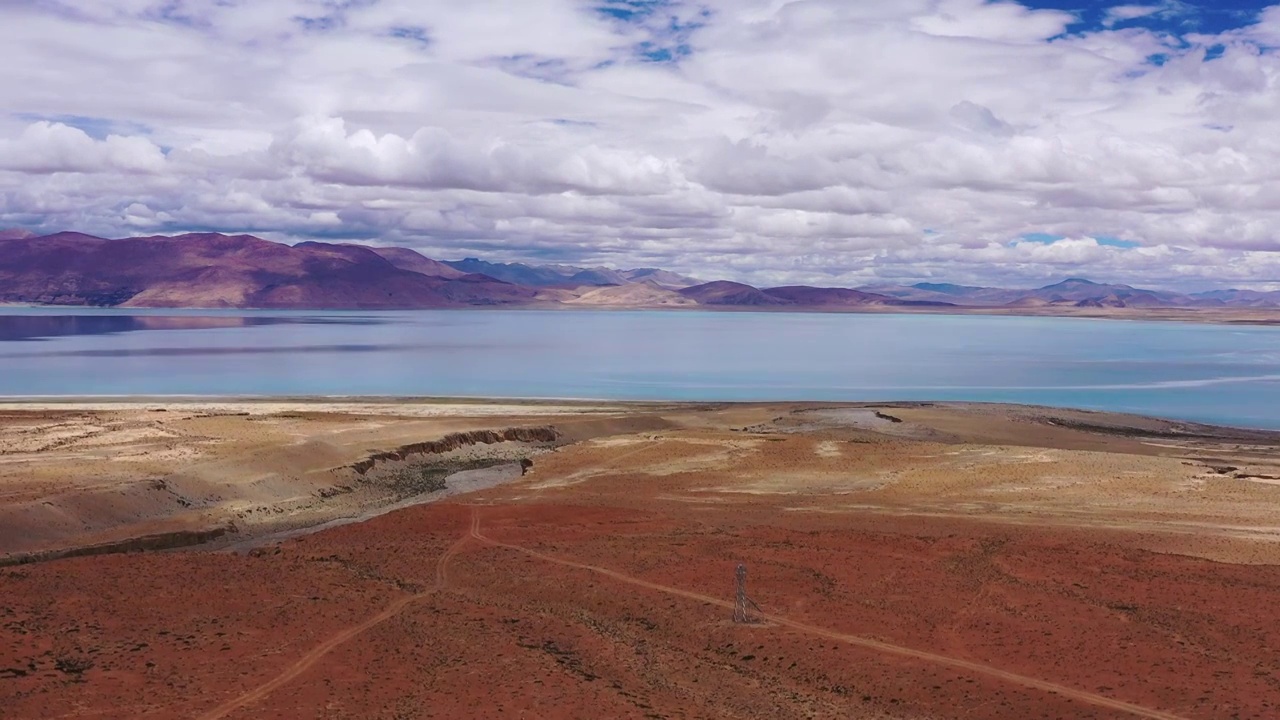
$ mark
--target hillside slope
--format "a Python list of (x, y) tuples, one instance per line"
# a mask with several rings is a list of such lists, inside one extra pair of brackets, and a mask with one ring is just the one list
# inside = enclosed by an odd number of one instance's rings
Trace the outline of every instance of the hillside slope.
[(567, 304), (581, 306), (616, 307), (691, 307), (699, 304), (694, 300), (679, 293), (651, 282), (638, 282), (624, 285), (604, 287), (590, 290), (575, 298), (565, 301)]
[(373, 250), (362, 246), (307, 243), (290, 246), (246, 235), (190, 234), (173, 237), (158, 236), (110, 240), (77, 233), (61, 233), (47, 237), (0, 239), (0, 302), (129, 307), (342, 308), (360, 309), (421, 308), (521, 303), (532, 300), (534, 291), (488, 278), (438, 278), (399, 268)]

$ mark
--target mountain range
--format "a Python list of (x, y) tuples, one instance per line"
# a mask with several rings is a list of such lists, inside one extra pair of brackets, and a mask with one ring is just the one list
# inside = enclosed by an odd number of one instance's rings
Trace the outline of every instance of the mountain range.
[(1062, 308), (1280, 308), (1280, 292), (1225, 290), (1183, 294), (1073, 278), (1040, 288), (1022, 290), (935, 283), (847, 288), (796, 286), (764, 288), (723, 280), (705, 282), (658, 268), (625, 269), (487, 262), (476, 258), (442, 262), (405, 248), (310, 242), (287, 245), (250, 236), (210, 233), (107, 239), (70, 231), (39, 237), (23, 231), (0, 231), (0, 303), (136, 307), (348, 309), (397, 309), (497, 306), (794, 308), (875, 310), (999, 308), (1012, 312)]
[(473, 258), (468, 258), (460, 261), (445, 261), (443, 264), (461, 273), (482, 274), (510, 283), (535, 287), (550, 287), (573, 288), (587, 286), (625, 285), (636, 282), (646, 282), (666, 289), (680, 289), (698, 284), (702, 281), (657, 268), (645, 268), (629, 270), (617, 270), (605, 267), (586, 268), (562, 265), (547, 265), (535, 266), (519, 263), (492, 263)]
[(1025, 290), (968, 286), (949, 284), (923, 283), (907, 286), (876, 286), (863, 290), (905, 300), (943, 302), (970, 307), (1033, 307), (1154, 308), (1280, 307), (1280, 291), (1267, 292), (1244, 290), (1218, 290), (1189, 294), (1138, 288), (1121, 284), (1103, 284), (1080, 278), (1070, 278), (1061, 282), (1036, 289)]
[(391, 252), (385, 256), (367, 247), (309, 242), (291, 246), (244, 235), (190, 234), (173, 237), (155, 236), (111, 240), (70, 232), (40, 237), (8, 237), (0, 240), (0, 302), (125, 307), (349, 308), (379, 309), (532, 303), (537, 291), (482, 275), (432, 276), (411, 268), (434, 268), (405, 253)]

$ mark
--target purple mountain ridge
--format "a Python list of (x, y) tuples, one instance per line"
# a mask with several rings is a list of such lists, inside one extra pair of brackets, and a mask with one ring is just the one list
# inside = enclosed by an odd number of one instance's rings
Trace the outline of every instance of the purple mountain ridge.
[(61, 233), (49, 236), (0, 240), (0, 302), (127, 307), (346, 308), (361, 309), (418, 308), (515, 304), (533, 301), (536, 292), (487, 277), (480, 281), (434, 277), (398, 267), (373, 250), (363, 246), (308, 243), (291, 246), (246, 235), (190, 234), (173, 237), (159, 236), (110, 240), (77, 233)]
[(0, 302), (75, 306), (321, 309), (397, 309), (570, 304), (574, 306), (705, 307), (770, 309), (879, 310), (945, 308), (1006, 309), (1011, 312), (1061, 308), (1234, 308), (1253, 309), (1280, 308), (1280, 291), (1222, 290), (1185, 294), (1072, 278), (1036, 289), (1009, 289), (934, 283), (853, 288), (798, 286), (763, 288), (726, 280), (703, 282), (659, 268), (619, 270), (609, 268), (486, 262), (475, 258), (440, 262), (408, 248), (305, 242), (292, 246), (251, 236), (210, 233), (106, 239), (72, 231), (37, 237), (26, 231), (0, 231)]

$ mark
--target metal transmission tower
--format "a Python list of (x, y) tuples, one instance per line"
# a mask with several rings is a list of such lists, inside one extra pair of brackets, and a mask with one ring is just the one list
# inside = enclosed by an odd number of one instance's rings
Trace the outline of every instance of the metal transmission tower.
[(748, 623), (752, 622), (749, 612), (750, 608), (762, 613), (760, 608), (746, 593), (746, 576), (747, 572), (745, 564), (739, 563), (736, 569), (736, 595), (733, 618), (734, 623)]

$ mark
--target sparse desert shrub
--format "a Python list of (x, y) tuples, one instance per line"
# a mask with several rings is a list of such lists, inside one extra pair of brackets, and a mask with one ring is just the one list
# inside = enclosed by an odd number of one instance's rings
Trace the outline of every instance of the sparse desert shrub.
[(62, 673), (78, 677), (93, 667), (94, 663), (92, 659), (86, 656), (67, 655), (63, 655), (55, 658), (55, 668)]

